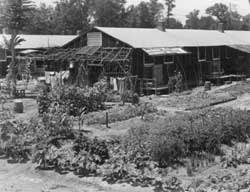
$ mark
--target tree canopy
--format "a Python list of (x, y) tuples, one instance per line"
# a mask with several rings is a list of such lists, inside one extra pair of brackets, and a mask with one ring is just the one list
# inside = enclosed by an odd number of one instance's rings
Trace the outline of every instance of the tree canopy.
[(172, 12), (176, 5), (175, 4), (175, 0), (165, 0), (166, 7), (167, 11), (167, 25), (169, 25), (169, 22), (170, 16), (174, 15), (172, 13)]
[(193, 11), (189, 13), (186, 17), (187, 18), (185, 27), (191, 29), (199, 29), (199, 21), (200, 21), (198, 16), (199, 16), (200, 11), (195, 9)]
[[(185, 26), (173, 16), (173, 11), (176, 5), (175, 4), (175, 0), (166, 0), (162, 1), (158, 0), (141, 1), (139, 4), (127, 6), (126, 0), (58, 0), (54, 7), (43, 4), (37, 7), (32, 7), (32, 11), (26, 11), (27, 7), (23, 7), (18, 10), (18, 3), (22, 2), (22, 3), (27, 4), (30, 0), (2, 0), (0, 6), (0, 13), (6, 13), (11, 11), (3, 8), (4, 7), (11, 4), (11, 2), (15, 2), (12, 7), (16, 7), (16, 11), (20, 11), (20, 14), (17, 14), (19, 18), (5, 14), (5, 18), (1, 18), (0, 29), (7, 25), (11, 29), (16, 28), (23, 33), (38, 34), (75, 34), (79, 30), (85, 32), (95, 25), (109, 27), (135, 27), (152, 28), (156, 27), (159, 20), (164, 21), (168, 29), (169, 28), (210, 29), (216, 29), (219, 22), (224, 23), (225, 29), (231, 30), (250, 30), (249, 16), (242, 16), (237, 11), (233, 11), (226, 5), (222, 3), (216, 3), (206, 9), (207, 16), (200, 16), (200, 10), (194, 10), (187, 15), (186, 18)], [(18, 22), (12, 22), (18, 18)]]
[(127, 26), (131, 27), (135, 27), (150, 28), (156, 27), (158, 21), (160, 16), (163, 9), (164, 8), (162, 4), (157, 1), (159, 0), (152, 0), (149, 2), (142, 2), (140, 3), (136, 6), (133, 5), (128, 8), (127, 11), (128, 11), (127, 18)]
[(212, 16), (215, 16), (219, 22), (220, 22), (226, 25), (228, 22), (229, 14), (229, 10), (228, 6), (222, 3), (215, 3), (213, 6), (209, 7), (206, 9), (206, 13)]
[(8, 85), (11, 90), (12, 94), (14, 94), (16, 89), (16, 82), (18, 71), (18, 64), (16, 61), (16, 54), (15, 47), (25, 39), (20, 38), (18, 35), (25, 27), (29, 22), (30, 21), (29, 14), (33, 9), (33, 5), (32, 1), (26, 0), (6, 0), (4, 3), (4, 8), (0, 19), (1, 19), (2, 26), (7, 28), (11, 31), (11, 36), (10, 40), (5, 40), (6, 47), (11, 51), (11, 62), (9, 66), (7, 78), (8, 82), (9, 82)]
[(2, 14), (0, 20), (1, 18), (1, 23), (3, 27), (7, 27), (9, 30), (17, 32), (17, 33), (23, 29), (29, 21), (28, 13), (32, 11), (33, 7), (33, 2), (28, 0), (5, 0), (3, 6), (4, 4), (4, 8), (2, 10)]
[(94, 4), (92, 8), (93, 12), (94, 24), (99, 25), (97, 26), (115, 27), (119, 27), (124, 26), (125, 15), (125, 5), (126, 1), (124, 0), (94, 0)]

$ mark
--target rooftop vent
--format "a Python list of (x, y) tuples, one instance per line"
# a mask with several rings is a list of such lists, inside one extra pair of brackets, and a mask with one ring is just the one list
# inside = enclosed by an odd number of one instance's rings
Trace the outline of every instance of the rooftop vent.
[(76, 34), (77, 36), (81, 36), (82, 34), (82, 30), (77, 30)]
[(165, 20), (162, 18), (160, 18), (157, 24), (157, 29), (161, 31), (165, 32), (166, 28), (165, 24)]
[(224, 24), (223, 23), (219, 23), (218, 26), (218, 31), (222, 33), (224, 33)]

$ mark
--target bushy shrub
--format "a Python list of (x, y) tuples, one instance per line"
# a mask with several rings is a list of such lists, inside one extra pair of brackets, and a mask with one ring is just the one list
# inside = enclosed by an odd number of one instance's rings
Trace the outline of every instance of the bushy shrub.
[(40, 92), (40, 93), (37, 98), (38, 107), (38, 111), (40, 115), (46, 113), (50, 112), (49, 111), (49, 108), (52, 102), (53, 102), (52, 99), (48, 93), (44, 92)]
[(87, 112), (99, 111), (97, 110), (103, 109), (104, 102), (106, 97), (104, 86), (101, 82), (99, 82), (92, 87), (82, 88), (74, 87), (70, 87), (66, 88), (61, 92), (59, 99), (60, 104), (67, 106), (69, 114), (74, 116), (78, 116), (78, 114), (84, 107)]
[(106, 81), (102, 80), (98, 81), (93, 87), (87, 87), (83, 88), (75, 87), (59, 87), (51, 92), (53, 93), (41, 92), (40, 94), (37, 98), (37, 100), (39, 108), (39, 114), (48, 113), (50, 108), (55, 102), (61, 106), (63, 106), (69, 115), (74, 116), (80, 116), (83, 110), (86, 112), (90, 112), (97, 111), (101, 109), (103, 109), (104, 105), (105, 104), (103, 104), (106, 99), (107, 95), (107, 88)]
[[(184, 158), (193, 156), (195, 154), (199, 155), (203, 153), (214, 154), (221, 154), (221, 144), (231, 145), (235, 142), (246, 142), (250, 134), (250, 112), (240, 110), (222, 109), (214, 109), (212, 110), (204, 110), (180, 115), (163, 119), (158, 119), (157, 121), (149, 122), (142, 127), (137, 127), (132, 129), (144, 130), (145, 129), (150, 130), (145, 133), (141, 131), (133, 131), (133, 134), (127, 135), (129, 136), (128, 143), (136, 138), (140, 138), (141, 142), (150, 143), (145, 148), (150, 151), (151, 158), (155, 161), (162, 167), (167, 166), (175, 162), (179, 162)], [(134, 142), (134, 148), (138, 148), (141, 144)]]

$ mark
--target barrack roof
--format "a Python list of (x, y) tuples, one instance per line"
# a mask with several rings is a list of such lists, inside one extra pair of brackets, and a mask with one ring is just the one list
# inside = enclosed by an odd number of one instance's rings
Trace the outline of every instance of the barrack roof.
[[(77, 35), (25, 35), (21, 34), (20, 37), (21, 38), (22, 38), (26, 41), (21, 42), (20, 45), (16, 46), (16, 49), (36, 49), (47, 48), (58, 47), (62, 47), (72, 41), (78, 37)], [(11, 37), (10, 35), (2, 34), (0, 34), (0, 45), (4, 47), (5, 46), (4, 39), (5, 39), (9, 40)]]
[(144, 28), (121, 28), (99, 27), (94, 28), (129, 45), (135, 48), (143, 48), (176, 47), (191, 47), (214, 46), (238, 45), (240, 44), (244, 45), (246, 44), (250, 44), (250, 31), (225, 31), (224, 33), (214, 30), (201, 30), (179, 29), (168, 29), (164, 32), (157, 29), (151, 28), (152, 29)]

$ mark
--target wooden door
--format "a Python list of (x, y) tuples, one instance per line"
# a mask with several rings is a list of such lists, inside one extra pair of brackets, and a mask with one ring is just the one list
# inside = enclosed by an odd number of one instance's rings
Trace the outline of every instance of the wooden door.
[(162, 84), (163, 82), (163, 65), (161, 64), (157, 64), (159, 65), (154, 65), (153, 78), (156, 79), (157, 84)]

